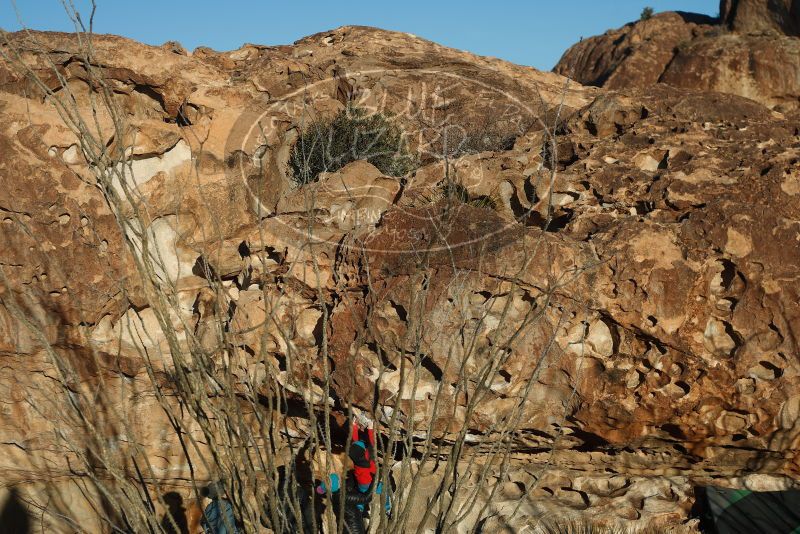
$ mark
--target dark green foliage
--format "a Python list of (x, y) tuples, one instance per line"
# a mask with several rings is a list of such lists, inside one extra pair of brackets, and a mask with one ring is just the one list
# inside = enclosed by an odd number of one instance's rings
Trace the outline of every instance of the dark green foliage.
[(470, 198), (469, 193), (466, 187), (459, 183), (451, 181), (446, 181), (441, 184), (441, 188), (442, 196), (446, 199), (463, 203), (467, 203)]
[(471, 196), (465, 186), (459, 183), (451, 181), (446, 181), (441, 186), (441, 196), (449, 201), (453, 201), (479, 208), (484, 208), (492, 210), (496, 209), (497, 203), (492, 197), (484, 195), (475, 196)]
[(294, 146), (289, 161), (295, 183), (299, 185), (317, 181), (321, 172), (335, 172), (351, 162), (358, 160), (365, 160), (371, 163), (386, 175), (399, 177), (414, 169), (417, 161), (409, 151), (405, 137), (401, 129), (381, 113), (370, 113), (365, 109), (349, 106), (329, 121), (317, 121), (309, 126)]
[(485, 195), (481, 195), (472, 198), (466, 203), (477, 208), (484, 208), (494, 210), (497, 208), (497, 202), (493, 197)]
[(654, 9), (648, 6), (644, 8), (643, 9), (640, 15), (640, 20), (644, 21), (648, 20), (652, 17), (654, 13)]
[(516, 140), (517, 136), (516, 132), (505, 132), (498, 129), (476, 129), (468, 131), (454, 152), (450, 157), (459, 157), (463, 155), (488, 151), (504, 151), (512, 149)]
[(497, 120), (493, 116), (476, 117), (468, 122), (454, 122), (448, 125), (446, 136), (442, 136), (432, 141), (426, 147), (427, 152), (437, 159), (449, 158), (455, 159), (465, 155), (489, 151), (505, 151), (513, 149), (516, 139), (527, 131), (533, 121), (524, 116), (519, 122)]

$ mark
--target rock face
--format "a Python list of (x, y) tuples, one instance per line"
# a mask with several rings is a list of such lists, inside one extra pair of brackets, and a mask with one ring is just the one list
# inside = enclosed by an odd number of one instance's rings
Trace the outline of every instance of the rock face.
[(720, 21), (736, 32), (743, 33), (753, 33), (766, 32), (771, 30), (790, 36), (800, 37), (800, 4), (795, 0), (721, 0), (720, 5)]
[(569, 49), (553, 70), (583, 83), (612, 89), (643, 88), (659, 82), (686, 89), (723, 92), (750, 98), (770, 107), (783, 110), (796, 109), (800, 104), (800, 43), (797, 37), (800, 26), (800, 4), (791, 0), (777, 1), (757, 0), (741, 1), (721, 1), (720, 20), (697, 14), (667, 12), (582, 41)]
[[(513, 420), (511, 467), (490, 471), (500, 489), (493, 508), (500, 515), (522, 503), (514, 527), (547, 510), (618, 521), (686, 523), (696, 484), (779, 487), (797, 476), (800, 402), (800, 265), (800, 116), (779, 113), (740, 96), (686, 90), (664, 85), (622, 92), (570, 85), (562, 77), (444, 48), (409, 35), (347, 26), (279, 47), (246, 46), (233, 52), (145, 46), (119, 37), (96, 36), (95, 52), (129, 125), (135, 194), (116, 216), (98, 189), (79, 142), (18, 72), (0, 63), (0, 208), (3, 219), (0, 234), (0, 376), (4, 402), (0, 430), (0, 476), (5, 484), (44, 495), (58, 485), (65, 501), (81, 503), (73, 439), (80, 434), (80, 421), (62, 421), (59, 390), (109, 392), (114, 405), (95, 409), (120, 425), (106, 440), (115, 455), (143, 447), (153, 459), (151, 484), (172, 484), (188, 495), (189, 469), (151, 385), (169, 386), (175, 364), (169, 353), (195, 340), (213, 353), (219, 328), (213, 309), (223, 307), (233, 347), (218, 362), (246, 392), (267, 396), (255, 378), (273, 372), (286, 394), (341, 412), (345, 401), (367, 409), (375, 402), (403, 415), (408, 433), (446, 441), (465, 428), (468, 443), (492, 444), (498, 426)], [(308, 118), (330, 116), (354, 101), (395, 116), (409, 134), (421, 167), (399, 180), (360, 160), (298, 188), (286, 171), (289, 153)], [(564, 64), (597, 65), (587, 80), (620, 88), (638, 70), (651, 72), (656, 83), (675, 62), (665, 24), (691, 39), (746, 39), (750, 36), (702, 37), (712, 21), (667, 13), (594, 41), (629, 43), (597, 56), (587, 42), (568, 52)], [(71, 35), (34, 33), (43, 54), (29, 54), (29, 65), (46, 81), (54, 63), (83, 111), (89, 111), (91, 91)], [(164, 259), (154, 274), (174, 301), (175, 316), (159, 317), (137, 275), (126, 243)], [(492, 368), (482, 401), (471, 407), (468, 392)], [(47, 345), (78, 370), (61, 378)], [(138, 235), (118, 223), (146, 207)], [(488, 150), (461, 150), (498, 134), (505, 142)], [(202, 430), (188, 421), (183, 431), (204, 446)], [(307, 432), (307, 420), (294, 418), (292, 436)], [(39, 338), (26, 327), (25, 316), (44, 327)], [(549, 140), (541, 124), (554, 124), (559, 136)], [(454, 175), (464, 192), (446, 195)], [(209, 272), (222, 279), (222, 293), (211, 287)], [(101, 530), (87, 507), (83, 520)], [(330, 369), (330, 393), (319, 386)]]

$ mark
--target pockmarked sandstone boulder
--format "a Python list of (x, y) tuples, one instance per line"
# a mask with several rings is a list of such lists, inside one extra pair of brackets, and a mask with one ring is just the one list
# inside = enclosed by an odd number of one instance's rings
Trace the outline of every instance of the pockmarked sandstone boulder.
[(571, 77), (580, 83), (613, 89), (646, 88), (659, 82), (691, 90), (724, 92), (746, 97), (778, 110), (791, 110), (800, 107), (800, 6), (795, 0), (721, 0), (719, 18), (684, 12), (664, 12), (584, 40), (567, 50), (554, 68), (554, 72)]
[(800, 37), (800, 4), (795, 0), (723, 0), (720, 2), (719, 17), (721, 22), (737, 32), (750, 33), (768, 31), (772, 30), (789, 36)]
[[(229, 373), (238, 395), (269, 399), (262, 377), (273, 374), (283, 394), (344, 417), (348, 403), (375, 412), (380, 423), (398, 416), (412, 443), (453, 441), (460, 432), (474, 450), (510, 442), (509, 467), (489, 467), (499, 516), (521, 505), (513, 528), (542, 513), (584, 513), (593, 518), (692, 529), (693, 486), (706, 483), (763, 488), (792, 486), (800, 470), (798, 414), (800, 410), (800, 264), (800, 117), (787, 102), (757, 84), (752, 95), (714, 93), (722, 82), (656, 84), (692, 54), (673, 56), (676, 34), (692, 48), (732, 41), (727, 53), (775, 39), (772, 55), (789, 49), (792, 37), (720, 34), (711, 18), (661, 14), (571, 49), (558, 70), (604, 89), (568, 82), (564, 77), (452, 50), (407, 34), (348, 26), (275, 47), (248, 45), (231, 52), (148, 46), (115, 36), (94, 36), (96, 60), (127, 123), (126, 138), (105, 140), (129, 146), (134, 195), (112, 211), (80, 143), (48, 102), (10, 65), (0, 62), (0, 302), (0, 480), (42, 501), (56, 488), (92, 528), (103, 529), (81, 497), (75, 440), (81, 425), (63, 417), (62, 392), (103, 392), (114, 404), (92, 408), (114, 424), (104, 442), (115, 455), (143, 449), (153, 458), (152, 486), (170, 485), (189, 499), (191, 470), (157, 394), (168, 396), (177, 369), (201, 364), (174, 359), (176, 348), (196, 343), (215, 356), (202, 372)], [(287, 158), (310, 120), (332, 116), (354, 103), (394, 118), (407, 134), (419, 167), (402, 177), (389, 176), (367, 161), (356, 161), (300, 187), (291, 178)], [(61, 75), (83, 113), (90, 113), (93, 92), (71, 35), (37, 32), (10, 37), (30, 45), (24, 53), (34, 72), (54, 85)], [(162, 259), (152, 274), (174, 304), (171, 315), (159, 315), (133, 261), (133, 249)], [(280, 431), (292, 437), (307, 436), (311, 422), (294, 412)], [(203, 450), (208, 446), (198, 423), (186, 420), (181, 430)], [(48, 349), (69, 361), (76, 372), (62, 377)], [(744, 10), (725, 12), (736, 32)], [(244, 410), (243, 421), (264, 423), (262, 414)], [(467, 393), (485, 384), (475, 405)], [(113, 117), (97, 115), (101, 133)]]

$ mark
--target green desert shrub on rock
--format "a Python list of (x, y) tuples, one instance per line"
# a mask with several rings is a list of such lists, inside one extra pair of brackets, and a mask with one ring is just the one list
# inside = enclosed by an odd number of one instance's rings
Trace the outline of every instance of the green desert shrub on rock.
[(380, 113), (372, 113), (362, 108), (349, 106), (337, 114), (332, 120), (318, 120), (307, 127), (292, 149), (289, 162), (294, 182), (299, 185), (317, 181), (321, 172), (335, 172), (352, 161), (365, 160), (374, 165), (384, 174), (397, 177), (402, 176), (416, 167), (416, 159), (409, 150), (406, 136), (400, 127), (391, 121), (389, 117)]
[(487, 151), (505, 151), (513, 149), (514, 144), (520, 133), (511, 129), (506, 130), (496, 125), (485, 125), (477, 126), (465, 131), (457, 146), (452, 151), (450, 157), (455, 158), (465, 155)]
[(447, 181), (441, 184), (440, 189), (441, 198), (479, 208), (483, 208), (493, 210), (497, 208), (497, 200), (491, 196), (483, 195), (471, 195), (466, 187), (460, 183), (452, 181)]

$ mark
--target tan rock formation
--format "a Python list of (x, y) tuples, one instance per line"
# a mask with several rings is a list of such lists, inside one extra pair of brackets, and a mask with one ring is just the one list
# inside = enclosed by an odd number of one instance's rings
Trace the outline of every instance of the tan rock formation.
[(800, 4), (795, 0), (721, 0), (720, 5), (720, 21), (739, 33), (751, 33), (762, 32), (771, 30), (791, 36), (800, 36)]
[[(113, 423), (108, 450), (123, 457), (141, 447), (153, 460), (150, 487), (174, 487), (190, 500), (189, 467), (153, 384), (168, 394), (178, 370), (230, 376), (239, 396), (266, 399), (275, 393), (264, 376), (273, 376), (283, 395), (344, 416), (348, 402), (367, 410), (377, 401), (379, 418), (403, 417), (403, 429), (420, 443), (431, 437), (447, 444), (461, 431), (473, 451), (499, 442), (498, 427), (512, 423), (510, 468), (488, 465), (489, 480), (502, 489), (489, 507), (501, 517), (521, 504), (514, 528), (543, 512), (580, 512), (611, 521), (662, 521), (676, 528), (688, 520), (693, 484), (710, 482), (735, 486), (784, 484), (797, 474), (800, 304), (800, 201), (800, 134), (797, 115), (782, 114), (742, 97), (663, 86), (622, 93), (568, 84), (559, 76), (451, 50), (409, 35), (359, 27), (345, 27), (278, 47), (247, 46), (232, 52), (151, 47), (113, 36), (96, 36), (97, 59), (130, 126), (128, 139), (106, 139), (132, 147), (131, 180), (138, 188), (116, 216), (109, 209), (78, 141), (53, 110), (7, 63), (0, 64), (0, 261), (6, 281), (0, 284), (0, 387), (6, 400), (0, 420), (0, 479), (36, 496), (59, 491), (78, 502), (80, 421), (63, 420), (62, 391), (102, 392), (115, 403), (95, 410)], [(393, 115), (409, 133), (421, 167), (399, 180), (360, 160), (303, 187), (294, 186), (286, 163), (293, 144), (309, 119), (333, 115), (354, 100)], [(43, 53), (25, 52), (41, 77), (52, 80), (47, 60), (65, 77), (81, 109), (88, 112), (90, 92), (73, 37), (34, 32)], [(624, 30), (624, 38), (663, 52), (664, 23), (699, 39), (708, 23), (666, 14)], [(161, 316), (133, 264), (130, 247), (163, 259), (153, 276), (175, 307)], [(465, 141), (502, 134), (508, 145), (449, 153), (447, 165), (435, 158), (450, 146), (440, 134), (449, 127)], [(625, 84), (622, 73), (644, 55), (605, 56), (610, 84)], [(303, 414), (289, 413), (275, 431), (294, 439), (308, 434), (311, 424)], [(176, 361), (174, 351), (197, 342), (209, 361)], [(181, 430), (207, 451), (201, 420), (185, 419)], [(79, 372), (60, 378), (45, 340)], [(537, 119), (552, 123), (565, 90), (565, 105), (552, 143)], [(416, 497), (419, 509), (437, 488), (432, 474)], [(263, 424), (261, 411), (242, 408), (244, 426)], [(33, 336), (19, 313), (43, 326), (44, 337)], [(482, 401), (470, 407), (470, 393), (484, 383)], [(135, 227), (117, 224), (145, 211)], [(109, 132), (110, 117), (99, 115), (101, 133)], [(90, 522), (90, 508), (75, 513)]]
[(565, 52), (554, 71), (583, 83), (612, 89), (643, 88), (661, 83), (692, 90), (724, 92), (750, 98), (770, 107), (784, 110), (797, 109), (800, 104), (800, 26), (800, 4), (791, 0), (776, 2), (764, 0), (722, 0), (719, 20), (702, 15), (678, 12), (665, 12), (582, 41)]

